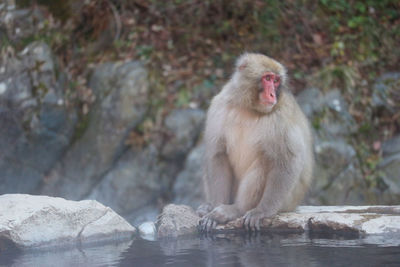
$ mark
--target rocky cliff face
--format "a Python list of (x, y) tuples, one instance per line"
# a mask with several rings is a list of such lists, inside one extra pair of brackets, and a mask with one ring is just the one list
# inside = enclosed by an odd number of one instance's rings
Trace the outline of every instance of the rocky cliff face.
[[(135, 224), (148, 220), (154, 220), (162, 207), (169, 202), (196, 206), (203, 201), (201, 176), (203, 147), (200, 139), (206, 111), (197, 108), (173, 109), (162, 118), (161, 126), (163, 138), (153, 143), (146, 143), (141, 146), (127, 145), (129, 133), (138, 128), (147, 115), (152, 88), (148, 78), (148, 70), (139, 61), (108, 62), (88, 67), (87, 87), (91, 89), (92, 104), (88, 114), (81, 115), (77, 104), (70, 102), (70, 84), (76, 82), (72, 80), (49, 46), (44, 41), (35, 41), (24, 45), (20, 44), (43, 20), (39, 11), (28, 13), (0, 6), (0, 37), (4, 35), (22, 47), (19, 51), (9, 48), (1, 50), (0, 61), (0, 193), (30, 193), (64, 197), (72, 200), (96, 199), (111, 207)], [(297, 99), (313, 126), (315, 156), (316, 160), (315, 177), (305, 204), (395, 204), (400, 200), (400, 137), (396, 136), (382, 144), (382, 159), (376, 167), (381, 173), (376, 186), (369, 186), (362, 172), (352, 137), (354, 133), (355, 120), (349, 111), (349, 105), (337, 89), (323, 92), (316, 88), (309, 88), (298, 95)], [(396, 103), (385, 103), (387, 96), (397, 92), (400, 77), (400, 73), (386, 73), (376, 80), (373, 102), (377, 109), (386, 109), (392, 113)]]
[(68, 107), (65, 102), (64, 90), (65, 82), (62, 71), (57, 68), (53, 55), (49, 47), (45, 43), (36, 42), (29, 45), (21, 52), (15, 55), (3, 55), (0, 61), (0, 143), (1, 150), (0, 161), (1, 193), (24, 192), (34, 192), (41, 182), (43, 177), (62, 156), (70, 144), (77, 118), (75, 108)]

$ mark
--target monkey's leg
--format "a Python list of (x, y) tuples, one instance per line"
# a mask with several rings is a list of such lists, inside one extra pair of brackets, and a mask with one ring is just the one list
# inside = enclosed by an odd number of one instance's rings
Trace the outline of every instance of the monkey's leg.
[(260, 167), (255, 163), (250, 169), (243, 178), (239, 186), (237, 196), (235, 200), (235, 203), (240, 211), (242, 212), (242, 216), (246, 212), (256, 207), (260, 200), (264, 192), (264, 188), (266, 183), (266, 179), (267, 171), (264, 165), (264, 169)]
[(260, 220), (264, 218), (273, 216), (280, 210), (288, 197), (292, 192), (295, 185), (299, 178), (301, 166), (301, 160), (290, 160), (288, 165), (276, 166), (269, 172), (265, 182), (265, 186), (263, 188), (262, 197), (256, 207), (247, 211), (243, 218), (243, 225), (246, 229), (254, 231), (256, 230), (260, 230)]
[(264, 184), (265, 176), (262, 175), (263, 169), (254, 167), (256, 168), (250, 168), (250, 170), (243, 178), (240, 182), (237, 196), (233, 204), (229, 205), (220, 205), (215, 208), (203, 218), (205, 223), (204, 228), (205, 231), (209, 231), (213, 228), (218, 224), (222, 224), (240, 217), (244, 215), (246, 211), (256, 207), (263, 193)]

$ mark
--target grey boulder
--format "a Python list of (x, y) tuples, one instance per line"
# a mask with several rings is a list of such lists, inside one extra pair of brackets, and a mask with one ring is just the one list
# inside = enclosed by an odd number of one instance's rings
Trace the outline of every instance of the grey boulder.
[(12, 246), (23, 249), (28, 248), (35, 248), (58, 247), (98, 243), (96, 242), (122, 241), (131, 239), (137, 230), (112, 210), (96, 201), (91, 200), (79, 201), (71, 201), (61, 198), (57, 198), (45, 196), (37, 196), (22, 194), (6, 194), (0, 196), (0, 247)]

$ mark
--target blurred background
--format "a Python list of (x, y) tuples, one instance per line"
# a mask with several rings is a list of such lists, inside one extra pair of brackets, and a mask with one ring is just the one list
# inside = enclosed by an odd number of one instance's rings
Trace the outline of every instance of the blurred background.
[(202, 129), (209, 102), (231, 75), (236, 57), (245, 51), (265, 53), (283, 63), (288, 69), (292, 91), (312, 124), (316, 162), (315, 178), (304, 204), (319, 205), (343, 205), (400, 204), (400, 2), (395, 0), (301, 0), (297, 1), (179, 0), (169, 1), (119, 0), (3, 0), (0, 4), (0, 194), (11, 193), (45, 194), (74, 200), (95, 199), (112, 208), (135, 225), (146, 220), (154, 220), (162, 207), (171, 202), (191, 205), (196, 208), (203, 198), (201, 178), (202, 160)]

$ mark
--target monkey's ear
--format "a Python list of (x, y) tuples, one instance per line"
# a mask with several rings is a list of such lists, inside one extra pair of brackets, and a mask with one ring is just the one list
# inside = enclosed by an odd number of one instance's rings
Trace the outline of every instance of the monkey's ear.
[(241, 71), (243, 71), (247, 66), (247, 62), (245, 62), (243, 63), (238, 66), (238, 70)]
[(247, 68), (248, 64), (248, 54), (246, 53), (239, 57), (239, 58), (236, 63), (237, 70), (242, 71)]

